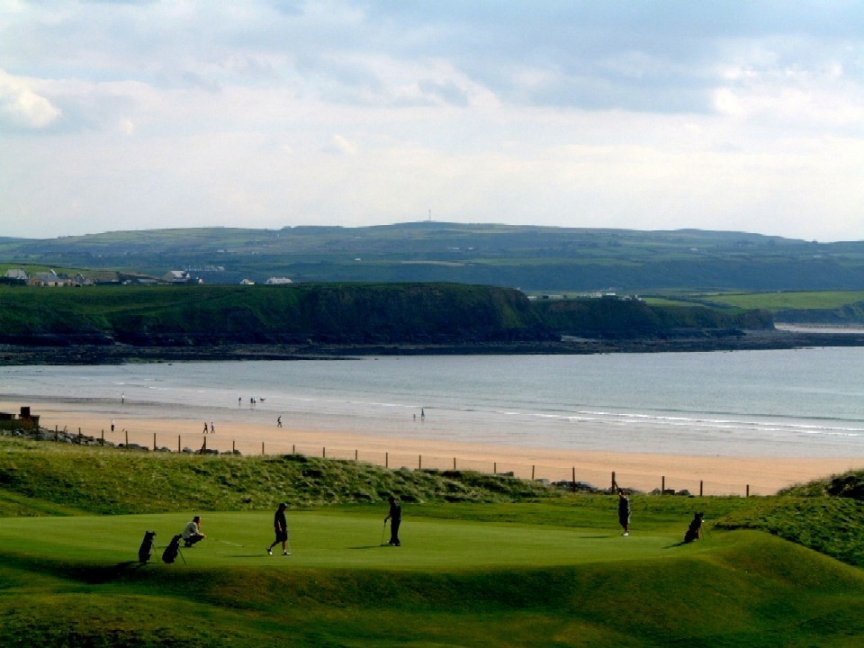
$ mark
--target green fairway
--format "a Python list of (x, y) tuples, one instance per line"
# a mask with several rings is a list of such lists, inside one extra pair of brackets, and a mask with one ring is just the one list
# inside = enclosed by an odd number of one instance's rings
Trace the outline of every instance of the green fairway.
[[(271, 512), (202, 512), (205, 539), (169, 566), (160, 561), (162, 547), (192, 516), (185, 514), (3, 518), (0, 530), (0, 641), (4, 645), (256, 646), (268, 643), (308, 646), (669, 645), (854, 645), (864, 634), (864, 572), (763, 533), (710, 531), (697, 544), (680, 545), (681, 510), (693, 502), (669, 499), (665, 512), (642, 509), (643, 530), (622, 538), (603, 498), (579, 506), (552, 503), (414, 507), (403, 523), (401, 548), (382, 546), (383, 511), (367, 506), (289, 512), (292, 556), (266, 555), (271, 538)], [(157, 550), (147, 566), (137, 564), (137, 550), (145, 530), (157, 530)], [(482, 520), (488, 515), (514, 521)], [(720, 508), (738, 506), (730, 498)]]
[[(679, 541), (679, 534), (651, 532), (624, 537), (610, 526), (603, 528), (561, 528), (508, 523), (479, 523), (465, 520), (407, 519), (400, 534), (404, 546), (398, 548), (386, 546), (390, 530), (372, 512), (343, 513), (301, 511), (289, 515), (291, 557), (284, 561), (277, 550), (271, 558), (263, 550), (272, 540), (272, 513), (205, 513), (202, 528), (208, 539), (184, 551), (176, 563), (197, 568), (232, 566), (293, 566), (317, 568), (401, 569), (417, 570), (571, 565), (589, 562), (652, 559), (670, 555), (670, 548)], [(190, 515), (150, 515), (19, 518), (5, 520), (0, 528), (0, 552), (72, 562), (113, 564), (136, 559), (137, 551), (145, 530), (156, 530), (159, 551), (154, 553), (153, 566), (161, 566), (161, 550), (174, 533), (179, 533)]]

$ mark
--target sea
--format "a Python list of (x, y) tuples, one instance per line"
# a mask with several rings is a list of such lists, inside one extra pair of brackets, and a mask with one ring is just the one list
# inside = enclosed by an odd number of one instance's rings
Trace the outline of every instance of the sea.
[(864, 348), (829, 348), (788, 350), (590, 355), (390, 356), (329, 360), (139, 363), (99, 366), (17, 366), (0, 368), (0, 400), (31, 406), (36, 414), (40, 402), (61, 403), (71, 411), (142, 417), (254, 422), (270, 425), (280, 416), (288, 427), (536, 448), (670, 453), (691, 455), (864, 458)]

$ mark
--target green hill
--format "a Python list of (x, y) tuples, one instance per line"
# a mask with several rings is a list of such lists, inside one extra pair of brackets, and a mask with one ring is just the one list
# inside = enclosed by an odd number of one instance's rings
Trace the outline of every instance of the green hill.
[(859, 289), (864, 282), (864, 242), (826, 244), (739, 232), (718, 232), (694, 230), (648, 231), (419, 222), (370, 227), (297, 227), (274, 230), (211, 228), (115, 232), (40, 240), (0, 240), (0, 264), (7, 266), (28, 263), (75, 268), (103, 269), (161, 277), (170, 270), (186, 270), (210, 283), (238, 284), (244, 278), (261, 283), (272, 277), (289, 277), (296, 282), (428, 282), (496, 285), (530, 291), (609, 291), (636, 293), (676, 290), (824, 290)]

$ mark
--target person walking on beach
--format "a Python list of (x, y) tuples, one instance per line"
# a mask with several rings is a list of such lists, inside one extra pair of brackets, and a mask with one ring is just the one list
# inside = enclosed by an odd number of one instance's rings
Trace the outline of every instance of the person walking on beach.
[(400, 502), (393, 496), (389, 496), (389, 511), (384, 520), (385, 524), (390, 519), (391, 533), (391, 537), (388, 544), (391, 546), (402, 546), (398, 535), (401, 522), (401, 516), (402, 514)]
[(115, 420), (113, 419), (111, 420), (110, 429), (112, 433), (115, 431)]
[(618, 488), (618, 517), (619, 523), (623, 529), (623, 536), (629, 536), (629, 530), (631, 511), (631, 506), (629, 497), (624, 489)]
[(278, 428), (282, 428), (283, 427), (282, 422), (282, 418), (283, 417), (279, 416), (277, 418), (277, 423), (276, 427)]
[(203, 429), (202, 434), (207, 434), (208, 432), (208, 425), (206, 421), (205, 420)]
[(215, 425), (213, 421), (211, 421), (210, 424), (210, 432), (211, 434), (215, 434)]
[(185, 548), (193, 547), (192, 546), (206, 537), (200, 530), (201, 517), (196, 515), (185, 527), (182, 533)]
[(274, 516), (274, 525), (275, 539), (266, 549), (268, 555), (272, 555), (272, 548), (281, 542), (282, 547), (282, 555), (287, 557), (291, 553), (287, 550), (288, 536), (288, 530), (285, 512), (288, 505), (284, 502), (279, 504)]

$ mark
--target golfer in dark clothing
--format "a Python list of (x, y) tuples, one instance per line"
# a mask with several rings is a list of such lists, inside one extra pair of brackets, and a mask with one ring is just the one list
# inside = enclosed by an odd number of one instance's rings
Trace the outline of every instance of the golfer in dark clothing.
[(623, 489), (618, 489), (618, 515), (619, 523), (622, 527), (624, 531), (623, 536), (629, 536), (629, 529), (631, 510), (630, 501), (628, 495)]
[(401, 544), (398, 536), (399, 528), (401, 524), (401, 506), (399, 502), (395, 497), (391, 496), (388, 501), (390, 505), (388, 515), (384, 518), (385, 523), (390, 519), (391, 533), (391, 537), (388, 544), (391, 546), (400, 546)]
[(287, 550), (288, 536), (288, 530), (285, 512), (288, 504), (284, 503), (280, 503), (274, 515), (274, 522), (275, 540), (268, 546), (267, 551), (268, 555), (272, 555), (272, 548), (281, 542), (282, 548), (282, 555), (287, 557), (291, 553)]

